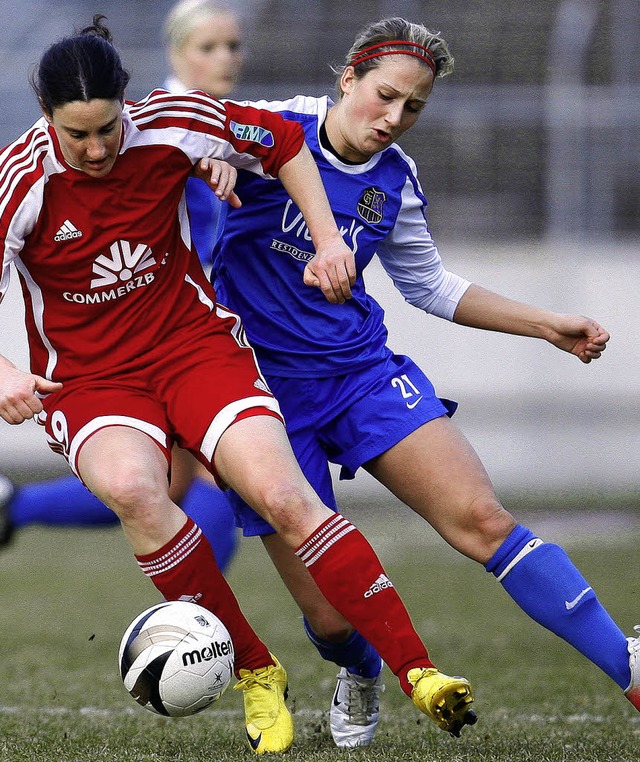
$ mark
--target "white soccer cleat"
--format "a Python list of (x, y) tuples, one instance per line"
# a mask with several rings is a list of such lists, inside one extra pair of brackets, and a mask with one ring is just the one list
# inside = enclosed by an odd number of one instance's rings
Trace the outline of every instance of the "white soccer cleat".
[(330, 713), (330, 729), (336, 746), (340, 748), (350, 748), (368, 746), (373, 740), (379, 719), (379, 695), (384, 689), (381, 674), (374, 678), (368, 678), (352, 674), (345, 668), (341, 668), (333, 698)]
[[(625, 691), (625, 695), (634, 706), (640, 711), (640, 637), (629, 637), (627, 639), (629, 655), (629, 661), (631, 676), (630, 684)], [(633, 628), (640, 635), (640, 624)]]

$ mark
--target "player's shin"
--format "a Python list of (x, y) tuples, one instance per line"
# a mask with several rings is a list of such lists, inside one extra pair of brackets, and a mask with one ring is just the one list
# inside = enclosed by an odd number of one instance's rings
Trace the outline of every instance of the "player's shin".
[(629, 683), (629, 655), (625, 636), (599, 601), (590, 585), (560, 546), (544, 542), (523, 525), (517, 525), (484, 568), (493, 573), (516, 603), (534, 620), (565, 640), (605, 672), (624, 690)]
[(165, 545), (153, 553), (136, 557), (140, 567), (167, 600), (190, 600), (208, 609), (221, 619), (230, 633), (235, 648), (235, 670), (237, 677), (240, 669), (254, 670), (274, 663), (266, 647), (257, 636), (245, 618), (232, 591), (217, 565), (211, 546), (198, 526), (188, 517), (181, 530)]
[(384, 661), (397, 676), (404, 692), (410, 697), (413, 687), (407, 678), (408, 671), (416, 667), (433, 668), (426, 649), (416, 632), (404, 605), (367, 540), (350, 522), (337, 513), (319, 526), (296, 551), (327, 599), (376, 649)]

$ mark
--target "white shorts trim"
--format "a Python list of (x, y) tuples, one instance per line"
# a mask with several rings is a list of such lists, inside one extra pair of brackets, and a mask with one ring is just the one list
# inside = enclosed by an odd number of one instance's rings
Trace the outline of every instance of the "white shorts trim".
[(214, 451), (224, 431), (234, 422), (238, 415), (246, 410), (256, 407), (263, 407), (268, 409), (282, 417), (279, 404), (275, 398), (264, 396), (255, 396), (237, 400), (223, 408), (213, 419), (206, 432), (201, 444), (200, 451), (208, 461), (212, 462)]
[(70, 442), (68, 460), (70, 467), (78, 477), (77, 461), (79, 450), (88, 438), (101, 429), (112, 426), (124, 426), (138, 430), (146, 434), (159, 443), (161, 447), (167, 449), (167, 435), (161, 428), (142, 420), (127, 416), (114, 415), (99, 416), (91, 420), (81, 428)]

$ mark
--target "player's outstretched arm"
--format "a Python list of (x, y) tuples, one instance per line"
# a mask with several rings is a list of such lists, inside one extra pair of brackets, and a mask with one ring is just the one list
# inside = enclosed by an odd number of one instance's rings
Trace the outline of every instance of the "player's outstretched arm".
[(45, 394), (62, 389), (62, 384), (50, 381), (40, 376), (19, 370), (7, 359), (0, 355), (0, 417), (10, 424), (19, 424), (41, 412), (43, 408), (41, 400), (36, 396), (36, 391)]
[(586, 364), (600, 357), (609, 339), (609, 333), (596, 322), (588, 317), (553, 312), (512, 300), (472, 284), (461, 298), (454, 315), (454, 322), (476, 328), (544, 339), (560, 349), (573, 354)]
[(353, 253), (344, 241), (338, 229), (329, 204), (319, 171), (311, 153), (305, 143), (297, 155), (280, 168), (279, 178), (303, 215), (316, 250), (314, 258), (307, 264), (304, 274), (304, 281), (306, 285), (320, 288), (329, 302), (341, 304), (351, 296), (351, 288), (356, 278), (355, 261)]

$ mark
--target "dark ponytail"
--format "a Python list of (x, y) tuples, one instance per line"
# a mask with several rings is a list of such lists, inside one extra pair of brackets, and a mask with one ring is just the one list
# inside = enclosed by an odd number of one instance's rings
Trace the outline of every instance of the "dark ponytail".
[(51, 45), (44, 53), (36, 70), (31, 77), (31, 84), (45, 113), (51, 115), (55, 108), (73, 101), (87, 102), (96, 98), (123, 102), (125, 89), (129, 80), (129, 73), (123, 68), (119, 53), (113, 45), (110, 31), (103, 23), (104, 15), (98, 14), (93, 17), (93, 23), (79, 32)]

